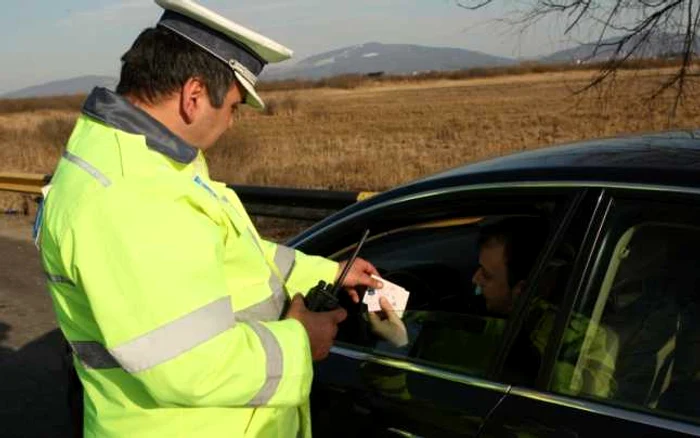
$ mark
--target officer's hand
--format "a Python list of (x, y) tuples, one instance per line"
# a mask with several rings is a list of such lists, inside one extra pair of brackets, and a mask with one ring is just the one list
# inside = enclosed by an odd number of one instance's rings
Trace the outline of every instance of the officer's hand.
[[(379, 276), (379, 272), (377, 270), (370, 262), (358, 257), (355, 260), (342, 284), (348, 292), (354, 303), (359, 303), (359, 296), (355, 288), (358, 286), (365, 286), (377, 289), (382, 288), (382, 283), (379, 281), (371, 277), (371, 275)], [(346, 265), (348, 261), (344, 261), (339, 264), (338, 272), (336, 275), (336, 281)]]
[(309, 311), (306, 307), (302, 296), (298, 293), (291, 302), (286, 318), (293, 318), (301, 322), (305, 329), (309, 338), (312, 356), (313, 361), (321, 360), (327, 357), (329, 353), (337, 332), (337, 325), (347, 317), (346, 311), (341, 308), (327, 312), (315, 312)]
[(368, 317), (372, 332), (391, 343), (397, 347), (402, 347), (408, 343), (408, 338), (406, 326), (396, 313), (387, 299), (383, 297), (379, 297), (379, 302), (384, 318), (380, 317), (379, 312), (369, 312)]

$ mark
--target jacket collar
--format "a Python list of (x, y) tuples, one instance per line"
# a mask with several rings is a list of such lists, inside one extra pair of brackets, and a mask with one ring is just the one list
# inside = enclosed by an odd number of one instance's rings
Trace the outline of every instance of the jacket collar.
[(173, 133), (165, 126), (145, 112), (132, 104), (125, 98), (105, 88), (96, 87), (90, 94), (83, 105), (82, 113), (117, 129), (129, 133), (145, 136), (148, 147), (180, 163), (189, 164), (197, 157), (198, 150)]

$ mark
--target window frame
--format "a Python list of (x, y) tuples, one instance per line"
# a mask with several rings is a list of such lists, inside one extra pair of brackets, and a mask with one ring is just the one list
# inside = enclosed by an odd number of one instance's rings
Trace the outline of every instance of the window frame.
[[(579, 207), (578, 199), (590, 189), (585, 185), (561, 185), (554, 183), (505, 183), (480, 186), (467, 185), (434, 190), (424, 193), (416, 193), (395, 199), (391, 199), (364, 210), (357, 211), (307, 235), (294, 243), (304, 252), (324, 255), (328, 253), (318, 241), (326, 239), (340, 242), (338, 246), (350, 250), (361, 233), (368, 225), (374, 217), (383, 216), (386, 209), (391, 209), (395, 212), (409, 212), (415, 215), (418, 206), (443, 202), (453, 204), (458, 200), (468, 206), (469, 216), (486, 216), (483, 205), (499, 205), (505, 210), (510, 210), (510, 214), (522, 213), (512, 204), (521, 205), (527, 204), (522, 198), (532, 199), (531, 206), (539, 202), (555, 202), (555, 207), (551, 214), (553, 226), (531, 273), (539, 273), (542, 264), (551, 254), (552, 241), (568, 223), (563, 222), (565, 217), (572, 217)], [(416, 367), (429, 369), (434, 368), (435, 372), (442, 374), (461, 375), (470, 380), (497, 380), (514, 332), (511, 326), (522, 318), (522, 311), (516, 309), (507, 320), (506, 329), (498, 349), (494, 366), (485, 376), (474, 376), (439, 367), (413, 361), (409, 358), (398, 358), (385, 355), (378, 351), (369, 352), (358, 345), (344, 344), (333, 348), (347, 353), (389, 363), (394, 367), (410, 370)], [(444, 216), (433, 219), (450, 219)]]

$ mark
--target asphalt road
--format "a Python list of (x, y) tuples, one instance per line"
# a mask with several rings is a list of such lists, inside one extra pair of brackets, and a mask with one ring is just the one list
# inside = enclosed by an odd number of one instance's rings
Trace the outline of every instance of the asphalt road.
[(27, 218), (0, 215), (0, 437), (44, 437), (59, 438), (73, 436), (67, 402), (67, 372), (62, 359), (62, 338), (56, 327), (51, 300), (46, 290), (38, 254), (30, 236), (31, 224)]

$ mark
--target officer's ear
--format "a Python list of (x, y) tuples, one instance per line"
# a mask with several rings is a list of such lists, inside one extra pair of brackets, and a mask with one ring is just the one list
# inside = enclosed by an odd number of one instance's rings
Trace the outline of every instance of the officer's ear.
[(190, 77), (183, 85), (181, 89), (180, 102), (180, 112), (183, 119), (187, 124), (191, 124), (196, 120), (204, 105), (206, 104), (208, 97), (206, 86), (202, 80), (196, 77)]

